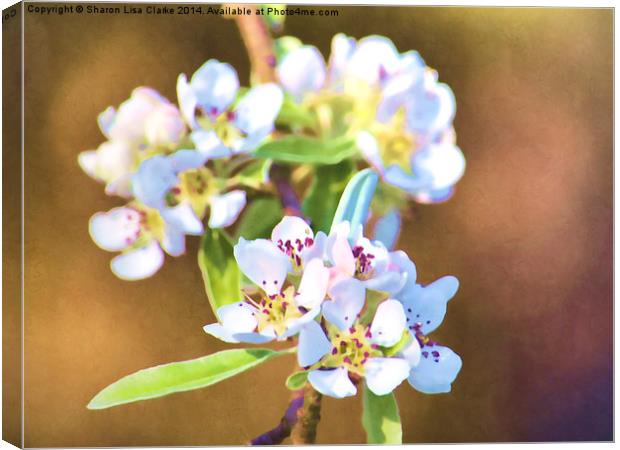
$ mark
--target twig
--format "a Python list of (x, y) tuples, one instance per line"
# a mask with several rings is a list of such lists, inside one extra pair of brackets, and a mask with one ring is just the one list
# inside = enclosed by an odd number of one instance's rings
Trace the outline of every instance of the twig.
[(254, 14), (256, 5), (228, 4), (233, 8), (250, 8), (251, 15), (237, 15), (233, 16), (241, 35), (243, 41), (247, 50), (252, 68), (258, 82), (263, 83), (274, 81), (276, 79), (274, 70), (275, 60), (273, 41), (270, 35), (267, 25), (262, 17)]
[(320, 420), (320, 414), (322, 394), (318, 393), (308, 382), (304, 389), (304, 399), (302, 413), (297, 423), (293, 428), (291, 437), (293, 444), (315, 444), (317, 427)]
[(299, 415), (304, 403), (304, 398), (303, 391), (297, 391), (296, 394), (291, 401), (279, 424), (274, 428), (264, 433), (249, 442), (252, 445), (277, 445), (282, 443), (284, 439), (290, 436), (292, 430), (298, 420)]

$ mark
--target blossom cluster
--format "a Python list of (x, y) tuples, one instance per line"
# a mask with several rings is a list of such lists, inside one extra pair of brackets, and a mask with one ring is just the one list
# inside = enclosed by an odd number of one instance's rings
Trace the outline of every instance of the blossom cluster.
[(268, 137), (274, 129), (274, 122), (282, 104), (283, 92), (273, 83), (262, 84), (241, 92), (236, 71), (228, 64), (212, 59), (199, 68), (188, 81), (185, 74), (179, 75), (177, 85), (178, 107), (151, 88), (141, 87), (134, 90), (130, 97), (117, 108), (110, 107), (100, 114), (98, 121), (101, 130), (107, 140), (96, 149), (82, 152), (78, 160), (83, 170), (93, 178), (105, 184), (105, 193), (126, 199), (127, 205), (95, 214), (90, 221), (90, 233), (96, 244), (105, 250), (122, 252), (111, 261), (111, 268), (118, 277), (130, 280), (142, 279), (153, 275), (163, 264), (165, 252), (174, 257), (185, 253), (185, 235), (202, 235), (204, 217), (209, 214), (208, 227), (220, 228), (232, 225), (246, 204), (246, 191), (236, 188), (228, 176), (218, 174), (217, 168), (252, 150)]
[(443, 323), (448, 301), (457, 293), (459, 282), (454, 276), (445, 276), (426, 286), (418, 285), (415, 265), (404, 251), (390, 251), (381, 243), (364, 237), (361, 227), (353, 230), (346, 220), (334, 227), (328, 236), (322, 232), (315, 233), (300, 217), (287, 216), (272, 230), (271, 239), (246, 240), (241, 238), (234, 248), (234, 255), (241, 271), (255, 285), (244, 290), (242, 299), (217, 310), (219, 322), (203, 327), (206, 332), (226, 342), (260, 343), (297, 337), (297, 361), (312, 386), (323, 394), (339, 398), (356, 395), (356, 385), (362, 378), (370, 390), (377, 395), (388, 394), (406, 379), (417, 390), (428, 394), (449, 392), (462, 364), (460, 357), (450, 349), (435, 342), (427, 336)]
[(456, 108), (454, 96), (448, 85), (439, 82), (437, 72), (429, 68), (416, 51), (400, 53), (389, 38), (381, 36), (367, 36), (358, 41), (343, 34), (337, 34), (332, 41), (330, 57), (327, 64), (317, 48), (300, 43), (281, 58), (277, 68), (278, 78), (285, 91), (301, 105), (315, 112), (321, 135), (351, 135), (357, 137), (357, 144), (368, 163), (378, 171), (386, 183), (403, 190), (418, 202), (429, 203), (444, 201), (452, 195), (455, 183), (464, 175), (465, 158), (455, 142), (456, 136), (452, 125)]

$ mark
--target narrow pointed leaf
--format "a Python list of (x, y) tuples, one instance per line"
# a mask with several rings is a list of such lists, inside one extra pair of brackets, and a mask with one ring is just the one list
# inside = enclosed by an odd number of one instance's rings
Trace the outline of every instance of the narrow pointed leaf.
[(164, 396), (169, 394), (203, 388), (236, 375), (254, 367), (274, 357), (291, 352), (285, 351), (279, 352), (268, 349), (258, 349), (236, 349), (223, 351), (203, 357), (191, 360), (166, 364), (141, 370), (125, 377), (106, 387), (95, 396), (88, 405), (88, 409), (102, 409), (123, 404)]
[(377, 185), (378, 179), (377, 174), (370, 169), (364, 169), (351, 178), (344, 191), (341, 197), (332, 222), (332, 228), (343, 221), (349, 221), (351, 224), (351, 231), (354, 232), (359, 224), (364, 225), (367, 219), (370, 206)]
[(256, 157), (273, 159), (274, 161), (286, 163), (300, 163), (323, 164), (325, 165), (336, 164), (356, 154), (358, 150), (354, 139), (343, 137), (325, 140), (302, 136), (292, 135), (286, 137), (268, 142), (259, 147), (254, 154)]
[(402, 429), (400, 417), (395, 397), (393, 393), (382, 396), (378, 396), (372, 393), (365, 384), (363, 396), (363, 410), (362, 423), (367, 435), (367, 444), (402, 444)]
[(215, 315), (221, 306), (239, 301), (241, 295), (240, 276), (240, 271), (233, 255), (233, 247), (222, 230), (206, 228), (201, 241), (201, 245), (198, 254), (198, 261), (202, 274), (208, 298)]

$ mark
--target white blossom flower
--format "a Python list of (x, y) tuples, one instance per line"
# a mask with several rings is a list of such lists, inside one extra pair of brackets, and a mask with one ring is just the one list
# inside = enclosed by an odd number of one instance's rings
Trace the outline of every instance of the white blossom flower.
[(130, 98), (121, 104), (117, 110), (110, 107), (100, 114), (98, 120), (101, 131), (108, 140), (100, 145), (98, 149), (82, 152), (78, 157), (79, 164), (88, 175), (95, 179), (106, 183), (106, 194), (127, 197), (131, 197), (130, 178), (143, 158), (168, 151), (176, 146), (184, 136), (186, 128), (180, 113), (177, 108), (153, 89), (141, 86), (133, 91)]
[[(405, 358), (398, 356), (385, 356), (383, 349), (396, 345), (402, 338), (405, 328), (405, 316), (401, 302), (389, 299), (379, 304), (370, 327), (359, 323), (349, 326), (344, 325), (348, 322), (344, 317), (325, 317), (334, 327), (327, 327), (327, 332), (315, 321), (306, 323), (299, 334), (298, 357), (298, 364), (309, 369), (308, 380), (316, 390), (325, 395), (340, 398), (355, 395), (357, 391), (355, 384), (350, 379), (350, 374), (364, 379), (369, 389), (377, 395), (384, 395), (389, 393), (408, 377), (410, 372), (410, 364)], [(343, 297), (342, 302), (350, 302), (349, 298)], [(348, 308), (344, 307), (341, 314), (346, 314)]]
[(319, 258), (306, 262), (298, 289), (292, 284), (287, 284), (287, 275), (292, 269), (289, 257), (277, 248), (270, 240), (260, 239), (249, 241), (241, 238), (234, 248), (235, 258), (241, 270), (261, 291), (259, 298), (253, 298), (249, 295), (242, 301), (219, 308), (217, 314), (221, 322), (204, 326), (204, 331), (226, 342), (243, 342), (260, 343), (275, 339), (281, 340), (297, 334), (303, 325), (313, 321), (320, 312), (322, 303), (326, 295), (329, 273)]
[(268, 83), (251, 88), (235, 103), (239, 90), (239, 80), (236, 72), (231, 65), (211, 59), (198, 69), (189, 81), (184, 73), (179, 76), (177, 82), (177, 93), (180, 107), (184, 118), (193, 131), (191, 137), (197, 149), (209, 154), (227, 156), (252, 151), (273, 132), (276, 117), (281, 107), (283, 99), (282, 91), (276, 84)]
[(107, 212), (99, 212), (92, 216), (89, 223), (89, 231), (94, 242), (101, 248), (108, 251), (118, 251), (123, 252), (111, 260), (111, 268), (114, 274), (125, 280), (137, 280), (149, 277), (156, 273), (162, 265), (164, 260), (163, 249), (172, 256), (179, 256), (185, 252), (185, 234), (200, 235), (203, 231), (202, 223), (196, 218), (188, 203), (182, 203), (174, 207), (161, 211), (133, 204), (122, 207), (115, 208)]

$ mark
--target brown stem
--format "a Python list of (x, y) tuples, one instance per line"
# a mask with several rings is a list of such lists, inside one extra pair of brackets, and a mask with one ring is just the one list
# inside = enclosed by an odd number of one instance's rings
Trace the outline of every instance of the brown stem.
[(320, 414), (322, 394), (313, 389), (309, 382), (304, 389), (304, 401), (301, 415), (297, 423), (293, 428), (291, 438), (293, 444), (315, 444), (317, 427), (320, 420)]
[(273, 50), (273, 41), (270, 35), (267, 25), (261, 16), (255, 14), (257, 5), (227, 4), (232, 8), (242, 8), (249, 9), (251, 13), (247, 15), (243, 14), (231, 16), (235, 20), (248, 53), (253, 73), (257, 82), (262, 83), (270, 82), (276, 80), (274, 69), (276, 60)]
[(299, 415), (304, 403), (304, 398), (303, 391), (296, 391), (288, 407), (279, 424), (274, 428), (249, 441), (251, 445), (277, 445), (282, 443), (284, 439), (290, 436), (292, 430), (298, 420)]

